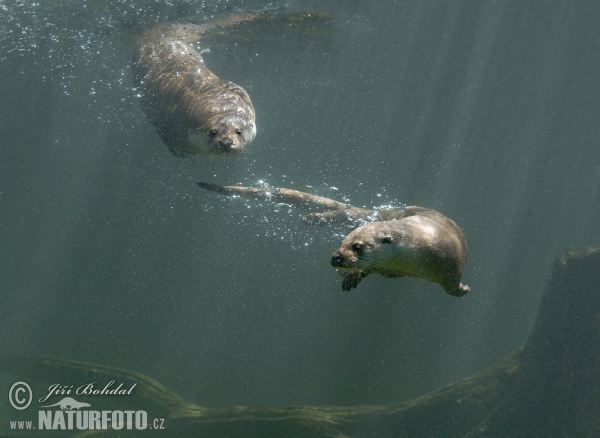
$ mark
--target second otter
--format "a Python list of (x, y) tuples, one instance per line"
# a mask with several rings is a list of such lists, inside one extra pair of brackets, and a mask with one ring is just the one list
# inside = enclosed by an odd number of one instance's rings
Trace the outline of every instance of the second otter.
[[(208, 152), (217, 153), (239, 152), (254, 139), (256, 134), (255, 111), (248, 93), (239, 85), (220, 79), (205, 66), (201, 55), (190, 43), (199, 39), (207, 30), (215, 27), (235, 24), (236, 18), (223, 22), (204, 25), (182, 24), (158, 25), (143, 33), (137, 42), (133, 63), (132, 75), (134, 82), (140, 89), (142, 109), (160, 137), (174, 155), (180, 157)], [(246, 20), (248, 16), (240, 16), (237, 21)]]
[(393, 220), (369, 223), (353, 230), (342, 242), (331, 258), (331, 265), (345, 272), (342, 289), (349, 290), (357, 286), (362, 279), (371, 273), (377, 273), (389, 277), (399, 277), (408, 276), (424, 278), (440, 284), (448, 294), (455, 296), (465, 295), (469, 291), (469, 287), (461, 283), (461, 276), (467, 260), (467, 243), (464, 235), (456, 223), (435, 210), (419, 207), (407, 207)]

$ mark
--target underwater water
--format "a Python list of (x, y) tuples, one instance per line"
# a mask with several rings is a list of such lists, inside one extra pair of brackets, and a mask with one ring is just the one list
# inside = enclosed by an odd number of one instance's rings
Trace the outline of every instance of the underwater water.
[[(438, 1), (326, 2), (147, 1), (0, 2), (0, 350), (3, 355), (51, 356), (127, 368), (150, 376), (200, 406), (263, 405), (354, 405), (398, 403), (429, 392), (495, 364), (522, 345), (529, 336), (552, 260), (565, 247), (600, 246), (600, 35), (597, 2)], [(191, 19), (235, 8), (250, 9), (280, 5), (294, 10), (325, 10), (332, 14), (331, 31), (315, 41), (290, 41), (284, 34), (267, 43), (212, 44), (205, 64), (220, 77), (238, 83), (249, 92), (257, 114), (257, 137), (242, 156), (178, 159), (170, 154), (143, 115), (130, 76), (131, 40), (137, 29), (159, 21)], [(462, 279), (472, 290), (461, 299), (447, 295), (439, 285), (422, 279), (370, 276), (351, 292), (341, 291), (341, 279), (328, 262), (348, 229), (337, 226), (313, 228), (302, 223), (302, 212), (291, 207), (221, 197), (197, 187), (198, 181), (251, 186), (269, 185), (301, 190), (362, 206), (415, 205), (436, 209), (456, 221), (467, 236), (470, 256)]]

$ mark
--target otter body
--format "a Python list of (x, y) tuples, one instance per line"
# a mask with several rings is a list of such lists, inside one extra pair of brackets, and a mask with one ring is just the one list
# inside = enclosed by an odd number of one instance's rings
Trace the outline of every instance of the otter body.
[(240, 86), (228, 81), (221, 80), (205, 66), (202, 56), (190, 43), (199, 39), (206, 30), (222, 24), (211, 23), (210, 25), (179, 24), (159, 25), (144, 32), (137, 40), (133, 63), (132, 75), (134, 83), (140, 89), (142, 109), (150, 122), (154, 125), (157, 133), (175, 156), (180, 157), (208, 152), (217, 153), (240, 152), (256, 136), (255, 111), (248, 93)]
[(440, 284), (448, 294), (455, 296), (465, 295), (469, 291), (469, 287), (461, 283), (461, 276), (467, 260), (467, 243), (464, 234), (455, 222), (435, 210), (418, 207), (406, 207), (395, 220), (369, 223), (353, 230), (342, 242), (340, 246), (334, 253), (331, 260), (331, 265), (342, 271), (346, 271), (342, 286), (343, 291), (357, 287), (361, 279), (374, 272), (389, 277), (400, 277), (407, 276), (424, 278)]

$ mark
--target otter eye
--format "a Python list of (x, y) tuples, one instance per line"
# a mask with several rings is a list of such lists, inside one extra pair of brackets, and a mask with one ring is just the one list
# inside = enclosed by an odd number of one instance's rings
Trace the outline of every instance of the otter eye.
[(237, 132), (236, 130), (237, 135), (241, 136), (242, 135), (242, 131), (238, 129)]
[(352, 245), (352, 249), (355, 253), (360, 254), (363, 252), (363, 245), (360, 243), (355, 243)]
[(214, 137), (215, 136), (217, 135), (217, 131), (215, 130), (211, 130), (209, 133), (209, 135)]
[(381, 238), (381, 243), (384, 244), (391, 244), (392, 242), (392, 238), (388, 236)]

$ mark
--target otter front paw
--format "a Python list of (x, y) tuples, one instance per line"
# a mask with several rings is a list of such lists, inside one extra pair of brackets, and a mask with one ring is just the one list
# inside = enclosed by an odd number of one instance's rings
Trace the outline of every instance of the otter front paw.
[(361, 280), (367, 276), (367, 272), (359, 270), (357, 271), (351, 271), (345, 274), (344, 278), (342, 282), (342, 290), (347, 291), (351, 290), (353, 288), (357, 287)]

